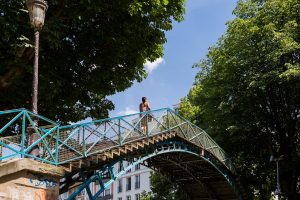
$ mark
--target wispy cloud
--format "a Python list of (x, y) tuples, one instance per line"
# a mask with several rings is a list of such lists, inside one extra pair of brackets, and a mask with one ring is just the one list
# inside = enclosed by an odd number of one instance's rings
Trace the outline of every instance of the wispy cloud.
[(153, 62), (147, 61), (144, 65), (145, 68), (148, 73), (150, 73), (154, 70), (158, 68), (160, 65), (165, 63), (165, 60), (163, 58), (159, 58), (157, 59)]
[(118, 112), (117, 115), (128, 115), (137, 113), (139, 112), (131, 107), (133, 106), (129, 106), (125, 108), (125, 110)]

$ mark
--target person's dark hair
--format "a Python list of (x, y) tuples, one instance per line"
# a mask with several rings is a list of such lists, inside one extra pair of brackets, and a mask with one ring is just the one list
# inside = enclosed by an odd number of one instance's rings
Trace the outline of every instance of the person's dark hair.
[(146, 101), (146, 97), (142, 97), (142, 102), (145, 103)]

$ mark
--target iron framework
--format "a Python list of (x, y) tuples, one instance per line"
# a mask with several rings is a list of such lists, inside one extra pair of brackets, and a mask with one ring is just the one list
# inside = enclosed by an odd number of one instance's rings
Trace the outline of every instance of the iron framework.
[[(68, 166), (73, 177), (75, 173), (82, 181), (82, 183), (71, 197), (70, 200), (85, 188), (91, 199), (95, 199), (110, 184), (119, 176), (127, 171), (127, 168), (116, 174), (112, 169), (113, 165), (121, 160), (128, 159), (128, 155), (133, 152), (155, 147), (154, 151), (141, 155), (137, 154), (134, 158), (130, 168), (139, 163), (143, 163), (146, 160), (161, 154), (176, 152), (188, 153), (200, 157), (210, 163), (227, 181), (230, 185), (234, 186), (234, 180), (230, 174), (234, 174), (234, 170), (229, 158), (221, 147), (203, 130), (182, 117), (172, 109), (166, 108), (129, 115), (64, 126), (44, 117), (23, 109), (0, 111), (0, 162), (12, 158), (19, 158), (30, 157), (43, 162), (58, 166)], [(94, 195), (91, 194), (87, 186), (97, 180), (101, 185), (101, 189)], [(33, 130), (39, 137), (37, 141), (30, 145), (28, 143), (29, 132)], [(36, 157), (27, 153), (35, 146), (39, 146), (40, 156)], [(110, 175), (110, 180), (105, 183), (101, 182), (105, 171)], [(40, 126), (35, 125), (34, 120), (38, 120)], [(65, 180), (61, 185), (67, 185)], [(162, 144), (167, 145), (167, 150)], [(177, 137), (177, 141), (173, 140)]]

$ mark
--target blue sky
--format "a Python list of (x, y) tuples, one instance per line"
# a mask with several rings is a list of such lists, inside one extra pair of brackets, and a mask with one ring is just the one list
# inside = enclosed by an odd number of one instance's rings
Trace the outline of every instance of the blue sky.
[(159, 59), (154, 63), (146, 63), (145, 67), (149, 72), (148, 77), (140, 83), (134, 83), (132, 87), (123, 92), (114, 95), (108, 98), (115, 104), (115, 110), (110, 112), (111, 117), (120, 115), (131, 114), (138, 111), (138, 106), (141, 101), (141, 97), (146, 96), (150, 103), (151, 109), (155, 109), (167, 107), (172, 107), (172, 105), (179, 103), (181, 98), (186, 96), (193, 84), (195, 76), (198, 70), (192, 68), (192, 65), (197, 62), (208, 53), (208, 49), (211, 45), (215, 44), (218, 39), (226, 30), (226, 22), (234, 18), (232, 12), (236, 4), (237, 0), (187, 0), (186, 7), (186, 12), (184, 21), (179, 23), (175, 23), (172, 30), (166, 33), (167, 42), (164, 46), (164, 57)]

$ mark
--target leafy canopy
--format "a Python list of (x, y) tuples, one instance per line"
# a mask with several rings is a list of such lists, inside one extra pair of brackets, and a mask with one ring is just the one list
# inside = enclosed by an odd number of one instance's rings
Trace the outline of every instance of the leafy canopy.
[(164, 175), (159, 172), (154, 171), (156, 172), (151, 173), (150, 180), (151, 188), (151, 192), (145, 193), (145, 192), (141, 194), (141, 200), (184, 200), (187, 198), (186, 197), (181, 189), (178, 184), (179, 183), (173, 182)]
[(195, 65), (200, 71), (195, 80), (195, 84), (187, 97), (183, 98), (180, 107), (180, 113), (207, 130), (222, 147), (232, 156), (237, 168), (237, 172), (251, 199), (270, 199), (271, 191), (275, 191), (276, 181), (275, 163), (270, 163), (270, 155), (276, 156), (283, 155), (284, 160), (280, 162), (280, 180), (283, 196), (292, 199), (299, 199), (300, 191), (299, 184), (300, 170), (300, 34), (299, 30), (300, 22), (300, 0), (269, 0), (265, 1), (249, 0), (240, 0), (234, 12), (236, 18), (228, 23), (228, 27), (226, 32), (215, 45), (210, 48), (207, 57)]
[[(60, 119), (66, 122), (79, 120), (88, 117), (99, 118), (106, 117), (109, 111), (115, 107), (106, 97), (124, 90), (132, 85), (135, 80), (140, 81), (147, 76), (143, 66), (146, 60), (153, 61), (163, 55), (163, 45), (166, 41), (165, 32), (172, 29), (172, 22), (183, 20), (185, 0), (120, 0), (116, 1), (104, 0), (93, 1), (89, 0), (74, 1), (70, 0), (51, 0), (46, 14), (45, 25), (41, 33), (40, 44), (39, 89), (39, 113), (53, 119)], [(29, 17), (26, 11), (25, 0), (8, 0), (0, 2), (0, 27), (2, 35), (0, 39), (0, 110), (23, 107), (30, 108), (31, 96), (33, 52), (33, 31), (29, 24)]]

